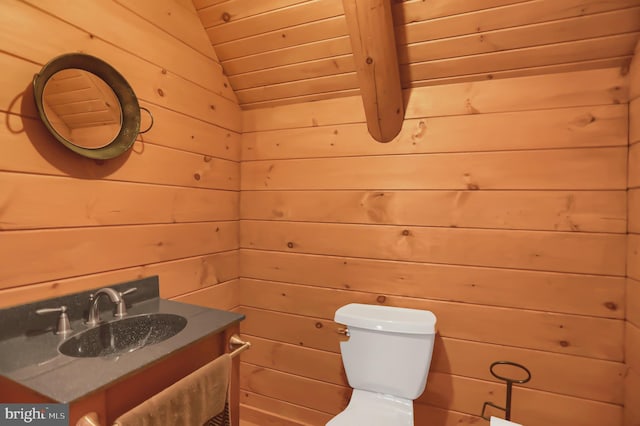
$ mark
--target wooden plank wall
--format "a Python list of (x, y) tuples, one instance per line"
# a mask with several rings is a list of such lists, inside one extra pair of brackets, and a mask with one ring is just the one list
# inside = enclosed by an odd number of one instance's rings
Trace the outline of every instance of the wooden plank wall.
[(438, 319), (438, 334), (426, 392), (415, 402), (416, 423), (437, 426), (476, 424), (484, 401), (504, 403), (504, 385), (491, 378), (488, 368), (492, 361), (505, 359), (522, 363), (532, 370), (532, 382), (515, 388), (513, 419), (527, 425), (618, 426), (623, 424), (627, 189), (628, 117), (628, 69), (612, 68), (559, 74), (417, 88), (406, 92), (407, 112), (403, 131), (391, 144), (377, 144), (367, 134), (360, 98), (354, 97), (245, 111), (242, 141), (240, 310), (248, 316), (241, 329), (255, 347), (242, 355), (241, 401), (246, 418), (258, 424), (323, 424), (346, 406), (350, 393), (342, 369), (333, 312), (350, 301), (433, 310)]
[[(160, 276), (162, 295), (216, 307), (234, 308), (237, 304), (238, 255), (240, 110), (190, 0), (95, 0), (80, 6), (75, 2), (3, 0), (0, 5), (0, 88), (0, 280), (0, 307), (4, 307), (155, 274)], [(84, 52), (104, 59), (120, 71), (131, 84), (142, 105), (150, 109), (156, 118), (152, 131), (140, 137), (129, 154), (113, 160), (95, 161), (81, 158), (54, 141), (37, 117), (31, 86), (32, 77), (51, 58), (67, 52)]]
[(640, 420), (640, 67), (639, 44), (636, 48), (636, 53), (631, 66), (630, 79), (629, 127), (630, 131), (629, 137), (628, 200), (628, 223), (627, 286), (627, 314), (625, 348), (625, 357), (628, 369), (625, 385), (625, 426), (640, 426)]

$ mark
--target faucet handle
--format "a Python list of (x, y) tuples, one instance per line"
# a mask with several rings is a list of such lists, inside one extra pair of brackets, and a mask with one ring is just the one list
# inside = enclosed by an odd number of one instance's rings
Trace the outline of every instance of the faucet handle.
[(126, 307), (126, 303), (123, 296), (133, 293), (137, 291), (137, 287), (132, 287), (123, 292), (119, 292), (120, 300), (117, 304), (115, 316), (119, 318), (121, 318), (127, 315)]
[(133, 293), (137, 291), (137, 289), (136, 287), (132, 287), (123, 292), (119, 292), (119, 294), (121, 297), (125, 295), (127, 295)]
[(67, 313), (66, 314), (67, 308), (65, 305), (63, 305), (57, 308), (44, 308), (36, 310), (36, 314), (41, 315), (48, 314), (46, 313), (60, 312), (60, 316), (58, 318), (57, 328), (55, 334), (64, 336), (72, 331)]

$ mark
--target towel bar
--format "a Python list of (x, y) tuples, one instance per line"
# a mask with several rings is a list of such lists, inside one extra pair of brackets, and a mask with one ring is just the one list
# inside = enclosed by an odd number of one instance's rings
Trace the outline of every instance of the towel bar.
[(242, 352), (250, 348), (252, 343), (241, 340), (238, 335), (232, 335), (229, 341), (229, 349), (232, 350), (235, 346), (241, 345), (231, 352), (229, 353), (232, 358), (238, 355)]

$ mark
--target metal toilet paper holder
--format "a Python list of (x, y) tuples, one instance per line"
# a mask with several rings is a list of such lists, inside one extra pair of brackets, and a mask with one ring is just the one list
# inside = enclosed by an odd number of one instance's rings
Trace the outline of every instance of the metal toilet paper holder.
[[(505, 381), (507, 386), (505, 407), (501, 407), (491, 402), (485, 402), (483, 405), (481, 417), (490, 422), (490, 417), (485, 415), (486, 407), (490, 406), (505, 412), (505, 420), (510, 421), (511, 417), (512, 388), (514, 383), (519, 384), (523, 384), (529, 382), (531, 378), (531, 373), (527, 368), (520, 364), (509, 361), (497, 361), (492, 363), (489, 369), (492, 375), (498, 379)], [(498, 374), (494, 371), (494, 367), (499, 365), (509, 365), (520, 369), (527, 373), (527, 377), (523, 379), (515, 379), (502, 376)]]

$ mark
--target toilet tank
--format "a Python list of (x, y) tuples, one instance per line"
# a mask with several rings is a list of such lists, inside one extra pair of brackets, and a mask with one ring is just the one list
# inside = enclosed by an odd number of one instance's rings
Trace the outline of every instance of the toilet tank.
[(434, 343), (436, 316), (430, 311), (377, 305), (349, 304), (338, 309), (335, 314), (335, 321), (348, 327), (350, 339), (340, 343), (344, 367), (351, 388), (392, 395), (413, 400), (420, 396), (424, 390), (431, 361)]

